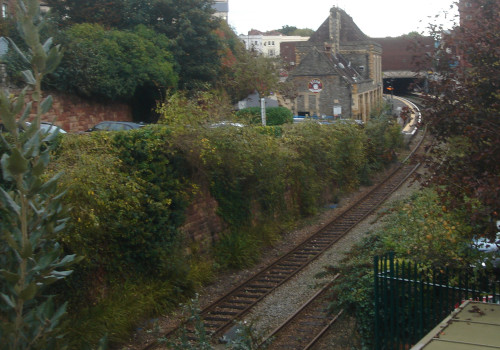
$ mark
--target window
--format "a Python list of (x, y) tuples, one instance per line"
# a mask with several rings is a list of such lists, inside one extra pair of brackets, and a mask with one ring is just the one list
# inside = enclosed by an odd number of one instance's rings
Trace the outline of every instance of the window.
[(3, 3), (1, 9), (1, 14), (2, 18), (7, 18), (7, 4)]

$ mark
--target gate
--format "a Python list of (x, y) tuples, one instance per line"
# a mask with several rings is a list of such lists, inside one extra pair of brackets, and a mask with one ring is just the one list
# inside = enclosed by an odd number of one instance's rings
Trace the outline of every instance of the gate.
[(374, 258), (374, 296), (375, 318), (374, 341), (376, 350), (408, 349), (443, 320), (452, 311), (465, 300), (476, 300), (496, 303), (500, 302), (498, 277), (491, 273), (481, 268), (471, 269), (427, 268), (412, 262), (396, 260), (393, 252), (384, 256)]

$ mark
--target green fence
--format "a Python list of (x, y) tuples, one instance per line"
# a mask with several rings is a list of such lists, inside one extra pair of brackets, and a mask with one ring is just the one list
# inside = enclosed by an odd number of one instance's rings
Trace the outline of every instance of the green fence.
[(396, 260), (393, 253), (380, 257), (375, 257), (374, 263), (375, 329), (375, 349), (408, 349), (438, 324), (463, 301), (469, 299), (496, 303), (500, 302), (498, 277), (484, 269), (479, 268), (457, 269), (440, 268), (430, 269), (415, 263)]

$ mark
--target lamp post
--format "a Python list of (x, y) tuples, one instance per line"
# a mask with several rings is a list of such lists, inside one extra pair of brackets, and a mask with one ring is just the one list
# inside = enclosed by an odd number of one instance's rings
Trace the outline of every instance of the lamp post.
[(261, 101), (261, 115), (262, 125), (265, 126), (266, 126), (266, 111), (265, 107), (266, 101), (265, 103), (265, 98), (261, 98), (260, 103)]

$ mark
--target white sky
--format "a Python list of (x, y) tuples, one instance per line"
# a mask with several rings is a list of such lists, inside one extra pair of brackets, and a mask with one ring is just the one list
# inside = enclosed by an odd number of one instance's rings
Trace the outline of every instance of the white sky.
[[(449, 13), (454, 0), (319, 0), (228, 0), (229, 6), (229, 24), (239, 34), (247, 34), (250, 29), (257, 29), (261, 31), (280, 29), (285, 25), (316, 30), (327, 18), (331, 7), (338, 6), (347, 12), (362, 31), (371, 38), (390, 36), (394, 37), (414, 31), (420, 32), (425, 31), (429, 23), (436, 23), (436, 15), (441, 14), (445, 11)], [(437, 23), (446, 23), (443, 15)], [(454, 15), (447, 15), (448, 19)], [(445, 28), (450, 28), (449, 23)]]

